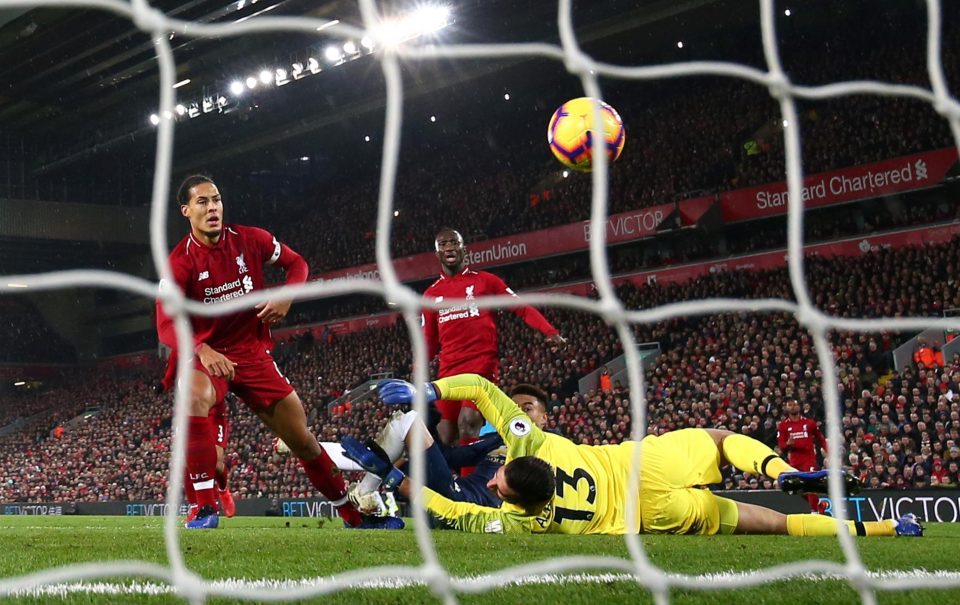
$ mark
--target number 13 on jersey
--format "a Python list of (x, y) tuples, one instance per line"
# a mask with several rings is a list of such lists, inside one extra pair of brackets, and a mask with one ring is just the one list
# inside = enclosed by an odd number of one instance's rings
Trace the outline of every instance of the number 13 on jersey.
[(596, 482), (589, 472), (582, 468), (577, 468), (569, 473), (564, 469), (556, 466), (556, 494), (554, 500), (545, 510), (541, 517), (536, 518), (541, 527), (546, 527), (552, 521), (562, 526), (566, 522), (589, 522), (593, 520), (595, 514), (596, 490)]

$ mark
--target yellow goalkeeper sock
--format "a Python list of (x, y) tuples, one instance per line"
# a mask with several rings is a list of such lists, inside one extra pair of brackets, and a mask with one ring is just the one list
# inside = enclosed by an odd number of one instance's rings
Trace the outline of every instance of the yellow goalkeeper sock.
[(797, 471), (778, 456), (767, 446), (758, 440), (739, 434), (733, 434), (724, 438), (722, 442), (722, 455), (739, 470), (746, 472), (765, 475), (776, 480), (782, 472)]
[[(793, 536), (833, 536), (837, 535), (839, 524), (837, 520), (829, 516), (812, 514), (792, 514), (787, 516), (787, 534)], [(868, 522), (846, 521), (850, 534), (854, 536), (894, 536), (896, 525), (894, 521), (889, 519), (875, 522)]]

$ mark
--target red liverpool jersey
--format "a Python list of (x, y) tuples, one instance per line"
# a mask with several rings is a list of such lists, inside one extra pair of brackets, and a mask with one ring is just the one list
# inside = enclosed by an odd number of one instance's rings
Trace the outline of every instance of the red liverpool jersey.
[[(806, 460), (811, 460), (813, 465), (816, 461), (816, 444), (825, 449), (828, 445), (818, 425), (814, 420), (802, 416), (797, 420), (785, 419), (778, 424), (777, 431), (778, 444), (782, 452), (790, 458), (794, 458)], [(788, 447), (786, 441), (792, 437), (793, 441), (792, 445)]]
[[(306, 279), (307, 267), (302, 258), (263, 229), (236, 225), (225, 225), (218, 243), (212, 246), (203, 245), (191, 232), (172, 251), (169, 258), (174, 278), (188, 298), (208, 304), (234, 299), (265, 288), (263, 264), (277, 264), (287, 270), (287, 283), (302, 283)], [(205, 343), (220, 353), (237, 355), (261, 353), (273, 346), (269, 327), (257, 318), (257, 309), (250, 308), (236, 313), (211, 317), (191, 316), (195, 344)], [(158, 330), (161, 342), (172, 345), (174, 340), (170, 320), (165, 317), (158, 305)]]
[[(445, 376), (448, 369), (467, 366), (471, 359), (494, 360), (498, 359), (498, 341), (494, 311), (490, 309), (479, 309), (473, 301), (483, 296), (506, 295), (517, 296), (500, 278), (490, 273), (464, 268), (460, 273), (451, 277), (443, 275), (425, 291), (424, 297), (435, 302), (462, 300), (463, 304), (442, 310), (425, 309), (421, 317), (430, 360), (440, 351), (440, 376)], [(540, 312), (529, 305), (510, 309), (530, 326), (547, 336), (559, 333)]]

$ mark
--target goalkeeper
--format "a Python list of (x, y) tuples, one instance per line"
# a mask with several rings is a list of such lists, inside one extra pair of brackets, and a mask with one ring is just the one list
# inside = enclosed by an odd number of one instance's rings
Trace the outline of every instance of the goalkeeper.
[[(597, 446), (577, 445), (565, 438), (544, 432), (508, 397), (485, 378), (471, 374), (443, 378), (427, 385), (426, 399), (473, 400), (484, 417), (497, 429), (508, 449), (506, 462), (486, 485), (504, 504), (499, 508), (454, 501), (425, 486), (417, 499), (430, 513), (455, 528), (476, 533), (624, 534), (627, 530), (626, 495), (636, 447), (642, 449), (636, 525), (642, 533), (683, 534), (778, 534), (800, 536), (833, 536), (841, 525), (831, 517), (812, 514), (783, 514), (767, 508), (717, 496), (704, 487), (721, 481), (720, 468), (728, 463), (745, 472), (763, 474), (775, 480), (786, 493), (826, 492), (827, 471), (798, 472), (758, 440), (723, 430), (687, 429), (614, 445)], [(914, 514), (897, 519), (872, 522), (846, 521), (846, 528), (855, 536), (923, 535)], [(410, 403), (414, 398), (414, 386), (402, 380), (387, 380), (380, 383), (380, 399), (389, 404)], [(856, 479), (848, 475), (844, 479), (850, 492), (859, 487)], [(408, 482), (404, 481), (400, 492), (409, 490)]]

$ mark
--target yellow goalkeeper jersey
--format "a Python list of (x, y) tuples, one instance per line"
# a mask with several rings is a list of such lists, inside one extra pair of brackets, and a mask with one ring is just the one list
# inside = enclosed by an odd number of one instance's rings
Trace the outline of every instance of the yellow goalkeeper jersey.
[(553, 499), (537, 517), (528, 515), (521, 509), (505, 502), (501, 508), (485, 507), (470, 503), (454, 502), (427, 488), (423, 488), (420, 501), (431, 513), (455, 528), (474, 533), (512, 533), (621, 534), (626, 532), (626, 505), (625, 496), (636, 442), (602, 446), (577, 445), (562, 436), (542, 432), (514, 402), (494, 385), (480, 375), (467, 374), (436, 380), (440, 400), (473, 400), (482, 414), (501, 435), (507, 447), (507, 461), (524, 456), (536, 456), (550, 463), (556, 472), (556, 492)]

